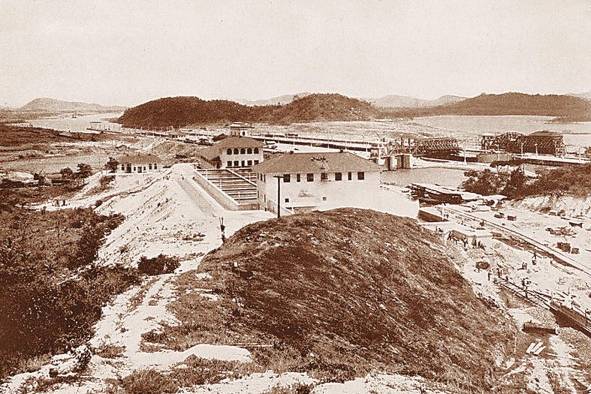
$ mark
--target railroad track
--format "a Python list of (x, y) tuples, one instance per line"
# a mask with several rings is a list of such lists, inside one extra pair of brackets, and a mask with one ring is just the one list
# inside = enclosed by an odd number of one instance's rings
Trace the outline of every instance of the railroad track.
[(467, 213), (452, 207), (446, 206), (444, 211), (450, 212), (458, 216), (482, 222), (486, 225), (502, 232), (509, 234), (522, 240), (538, 249), (538, 250), (551, 255), (558, 262), (576, 269), (590, 276), (591, 276), (591, 270), (577, 261), (563, 253), (540, 242), (531, 237), (516, 230), (511, 229), (475, 215)]
[(535, 290), (525, 288), (517, 284), (505, 279), (500, 279), (496, 281), (497, 284), (513, 293), (537, 306), (547, 309), (550, 309), (551, 300), (552, 300), (551, 296)]
[(591, 338), (591, 313), (587, 313), (574, 305), (570, 307), (562, 303), (555, 300), (549, 295), (535, 290), (529, 289), (507, 280), (500, 279), (496, 281), (497, 284), (536, 306), (541, 307), (550, 311), (555, 315), (567, 321), (574, 327)]

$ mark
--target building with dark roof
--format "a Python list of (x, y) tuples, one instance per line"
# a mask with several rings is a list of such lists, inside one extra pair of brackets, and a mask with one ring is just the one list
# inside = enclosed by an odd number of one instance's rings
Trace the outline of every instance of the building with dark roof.
[(263, 143), (253, 138), (234, 136), (225, 138), (214, 144), (214, 145), (199, 151), (199, 155), (205, 160), (213, 166), (217, 168), (246, 168), (263, 162)]
[(145, 173), (159, 171), (161, 168), (161, 161), (159, 157), (155, 155), (151, 154), (143, 154), (139, 153), (137, 154), (131, 154), (122, 156), (117, 159), (118, 163), (118, 172), (127, 173)]
[(304, 211), (316, 209), (355, 206), (360, 202), (372, 197), (372, 192), (379, 189), (381, 167), (370, 161), (348, 152), (326, 152), (322, 153), (288, 153), (265, 161), (253, 167), (257, 177), (257, 187), (259, 204), (267, 210), (277, 211), (278, 187), (280, 187), (280, 203), (282, 207), (296, 211)]

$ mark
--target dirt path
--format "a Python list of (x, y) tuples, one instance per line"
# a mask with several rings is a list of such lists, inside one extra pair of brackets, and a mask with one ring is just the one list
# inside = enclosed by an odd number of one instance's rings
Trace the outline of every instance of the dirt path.
[[(203, 254), (221, 245), (219, 218), (224, 217), (227, 236), (250, 222), (271, 218), (271, 214), (260, 211), (247, 211), (231, 212), (225, 210), (202, 190), (192, 179), (193, 167), (189, 165), (173, 166), (169, 172), (149, 180), (129, 177), (118, 184), (122, 189), (109, 191), (114, 196), (97, 209), (102, 213), (123, 213), (127, 219), (110, 234), (99, 252), (100, 264), (116, 264), (131, 265), (136, 264), (140, 256), (152, 257), (161, 253), (181, 259), (181, 266), (172, 274), (146, 278), (142, 284), (120, 295), (109, 305), (103, 308), (103, 316), (96, 326), (95, 334), (89, 344), (97, 350), (118, 349), (107, 358), (94, 353), (89, 365), (80, 382), (60, 386), (55, 392), (78, 392), (105, 391), (105, 379), (117, 379), (139, 369), (151, 368), (166, 370), (192, 355), (208, 359), (218, 359), (226, 361), (250, 361), (250, 353), (245, 349), (237, 347), (200, 344), (181, 352), (142, 348), (142, 334), (158, 328), (162, 322), (174, 324), (175, 318), (165, 309), (174, 296), (174, 278), (180, 274), (197, 267)], [(49, 367), (30, 375), (13, 377), (6, 392), (16, 392), (26, 378), (39, 379), (48, 378)]]

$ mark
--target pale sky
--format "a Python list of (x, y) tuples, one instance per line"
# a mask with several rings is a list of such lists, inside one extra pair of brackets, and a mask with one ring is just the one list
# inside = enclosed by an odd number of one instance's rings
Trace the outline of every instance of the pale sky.
[(337, 0), (210, 0), (125, 1), (121, 0), (0, 0), (0, 105), (21, 105), (36, 97), (48, 97), (105, 104), (133, 105), (162, 96), (192, 95), (204, 98), (232, 98), (259, 99), (299, 92), (335, 92), (356, 97), (379, 97), (390, 93), (432, 99), (445, 94), (473, 96), (486, 92), (520, 91), (530, 93), (557, 93), (591, 91), (591, 0), (361, 0), (357, 1)]

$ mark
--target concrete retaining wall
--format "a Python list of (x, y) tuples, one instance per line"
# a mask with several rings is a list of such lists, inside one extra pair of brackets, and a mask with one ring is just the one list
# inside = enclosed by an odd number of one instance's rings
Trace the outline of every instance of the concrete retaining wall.
[(226, 209), (231, 210), (239, 210), (241, 209), (237, 202), (228, 195), (221, 190), (210, 181), (200, 174), (196, 172), (196, 175), (193, 179), (209, 194), (221, 205)]

